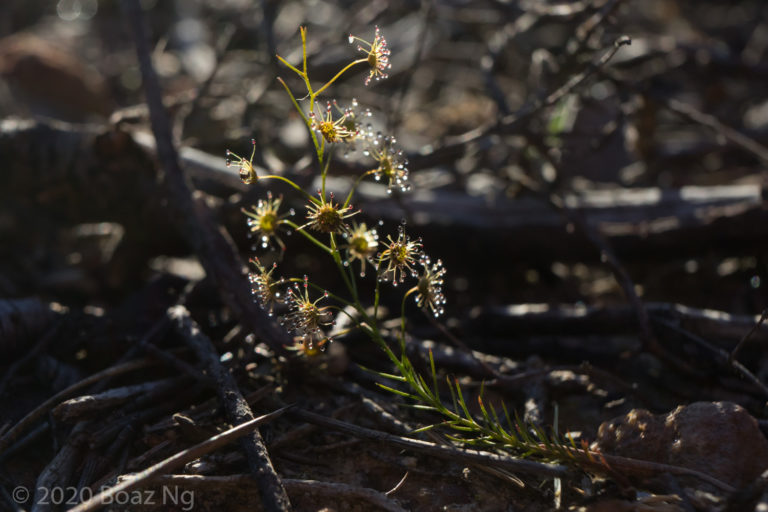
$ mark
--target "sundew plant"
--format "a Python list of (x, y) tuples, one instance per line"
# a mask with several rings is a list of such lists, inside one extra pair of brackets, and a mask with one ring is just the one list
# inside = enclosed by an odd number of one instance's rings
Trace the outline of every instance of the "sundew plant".
[[(549, 460), (572, 461), (583, 467), (600, 465), (586, 448), (549, 436), (539, 429), (526, 426), (502, 405), (500, 411), (479, 399), (480, 418), (474, 418), (466, 403), (458, 380), (448, 379), (445, 385), (440, 386), (434, 361), (430, 353), (430, 375), (425, 378), (416, 370), (406, 354), (406, 305), (411, 302), (435, 319), (443, 314), (446, 298), (443, 290), (446, 271), (441, 261), (428, 255), (421, 239), (409, 235), (404, 224), (384, 237), (359, 219), (362, 212), (352, 205), (356, 190), (363, 180), (370, 179), (383, 183), (389, 191), (409, 191), (408, 164), (392, 135), (374, 132), (370, 124), (363, 124), (371, 114), (353, 99), (344, 106), (330, 96), (331, 86), (346, 74), (365, 68), (364, 87), (386, 78), (391, 65), (389, 47), (378, 27), (371, 42), (353, 35), (348, 38), (359, 56), (343, 67), (326, 83), (318, 85), (310, 79), (306, 48), (307, 29), (301, 27), (302, 62), (294, 65), (278, 55), (279, 61), (302, 80), (305, 90), (296, 92), (278, 77), (291, 102), (307, 126), (315, 152), (320, 174), (320, 190), (310, 192), (282, 175), (258, 176), (252, 163), (254, 153), (247, 159), (227, 150), (227, 165), (237, 165), (243, 182), (249, 184), (278, 179), (288, 184), (305, 199), (305, 212), (281, 211), (282, 199), (269, 194), (250, 209), (243, 210), (251, 233), (258, 240), (257, 249), (279, 251), (279, 260), (289, 249), (280, 235), (290, 230), (303, 236), (335, 263), (344, 284), (344, 290), (327, 291), (307, 277), (279, 277), (277, 264), (267, 267), (257, 258), (253, 258), (250, 280), (255, 297), (270, 315), (277, 314), (281, 324), (294, 335), (294, 349), (300, 357), (313, 357), (326, 348), (331, 341), (329, 333), (337, 314), (349, 315), (354, 327), (362, 331), (381, 348), (396, 369), (395, 373), (377, 373), (393, 383), (381, 387), (404, 398), (413, 407), (439, 414), (443, 421), (418, 430), (447, 426), (453, 430), (453, 438), (464, 443), (501, 447), (517, 453)], [(346, 197), (337, 198), (326, 189), (326, 179), (333, 170), (333, 155), (340, 151), (345, 154), (355, 148), (360, 149), (368, 164), (355, 181)], [(380, 294), (384, 286), (403, 290), (400, 314), (400, 329), (392, 349), (380, 327)], [(368, 301), (361, 297), (358, 281), (363, 279), (375, 279), (374, 295)], [(445, 404), (440, 393), (448, 394)]]
[[(279, 60), (302, 80), (306, 90), (296, 94), (282, 79), (278, 78), (308, 129), (315, 151), (320, 173), (320, 188), (314, 193), (304, 190), (291, 180), (279, 175), (258, 176), (252, 163), (254, 151), (248, 159), (227, 151), (227, 165), (237, 165), (243, 182), (248, 184), (271, 179), (284, 181), (306, 200), (305, 212), (281, 211), (283, 198), (269, 194), (251, 208), (243, 210), (250, 230), (260, 249), (280, 251), (280, 258), (288, 249), (281, 235), (289, 230), (301, 234), (336, 264), (346, 287), (346, 291), (332, 293), (317, 286), (308, 277), (278, 278), (276, 264), (266, 269), (258, 258), (251, 259), (254, 269), (250, 276), (253, 291), (262, 306), (271, 314), (284, 309), (289, 311), (279, 316), (281, 323), (295, 336), (296, 344), (293, 348), (306, 357), (315, 355), (331, 342), (328, 333), (334, 316), (350, 306), (356, 311), (355, 324), (383, 347), (387, 347), (378, 327), (378, 305), (382, 286), (407, 287), (403, 299), (403, 312), (409, 296), (418, 306), (436, 317), (442, 314), (445, 301), (443, 282), (445, 271), (440, 260), (434, 261), (424, 252), (422, 241), (408, 235), (403, 224), (397, 232), (380, 239), (377, 230), (358, 220), (362, 212), (352, 204), (357, 187), (366, 178), (384, 183), (389, 191), (410, 189), (407, 163), (394, 137), (373, 131), (372, 124), (363, 122), (372, 114), (353, 99), (345, 106), (327, 96), (333, 84), (346, 74), (365, 66), (365, 86), (386, 78), (390, 65), (390, 52), (385, 38), (377, 27), (372, 41), (350, 35), (349, 42), (356, 46), (358, 58), (347, 64), (327, 82), (318, 86), (310, 79), (306, 51), (307, 30), (301, 27), (302, 61), (297, 67), (278, 55)], [(346, 153), (359, 148), (367, 161), (367, 169), (357, 179), (346, 197), (338, 198), (326, 189), (326, 180), (333, 167), (333, 154), (339, 151)], [(358, 294), (358, 279), (376, 279), (375, 295), (367, 304)], [(373, 305), (373, 315), (367, 307)]]

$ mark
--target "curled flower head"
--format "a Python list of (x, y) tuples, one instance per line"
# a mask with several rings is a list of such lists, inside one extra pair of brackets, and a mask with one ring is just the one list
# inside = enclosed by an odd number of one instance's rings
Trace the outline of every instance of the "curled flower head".
[(363, 154), (371, 157), (378, 163), (377, 167), (373, 169), (374, 177), (377, 181), (385, 180), (387, 184), (387, 192), (391, 193), (393, 189), (398, 189), (404, 192), (410, 190), (410, 185), (408, 182), (408, 176), (407, 161), (403, 156), (402, 151), (394, 148), (396, 141), (394, 137), (388, 136), (384, 136), (380, 133), (374, 135), (370, 132), (365, 138), (365, 147)]
[(389, 242), (386, 249), (379, 254), (379, 269), (382, 269), (382, 264), (386, 263), (386, 268), (381, 272), (380, 279), (387, 281), (391, 281), (394, 286), (404, 281), (406, 271), (414, 278), (417, 274), (413, 266), (414, 266), (422, 255), (422, 244), (420, 240), (412, 241), (405, 233), (404, 227), (400, 226), (397, 239), (393, 240), (389, 234), (387, 238)]
[(305, 275), (303, 286), (294, 283), (294, 288), (289, 288), (287, 294), (287, 301), (290, 307), (290, 312), (281, 318), (281, 323), (297, 336), (302, 338), (300, 350), (309, 355), (313, 354), (324, 347), (331, 340), (323, 331), (322, 327), (333, 325), (332, 315), (328, 307), (319, 307), (318, 303), (328, 296), (327, 292), (322, 296), (314, 301), (309, 298), (308, 287), (308, 279)]
[(307, 206), (307, 216), (308, 222), (298, 228), (301, 229), (307, 227), (323, 233), (331, 233), (342, 234), (348, 231), (348, 227), (345, 221), (348, 218), (360, 212), (354, 211), (351, 205), (344, 207), (334, 201), (332, 192), (328, 201), (318, 192), (321, 196), (320, 203), (310, 202)]
[(365, 80), (366, 87), (370, 83), (371, 79), (384, 79), (388, 77), (387, 70), (391, 68), (390, 58), (389, 60), (390, 53), (386, 39), (381, 35), (378, 25), (375, 29), (375, 34), (373, 42), (369, 42), (350, 34), (348, 43), (352, 44), (355, 40), (359, 42), (357, 49), (366, 54), (366, 60), (371, 69)]
[(258, 176), (254, 168), (253, 164), (256, 148), (256, 143), (255, 139), (251, 139), (251, 143), (253, 147), (252, 153), (249, 159), (245, 159), (227, 149), (226, 152), (226, 163), (227, 167), (231, 166), (233, 163), (239, 166), (239, 175), (244, 184), (253, 184), (258, 180)]
[(429, 257), (425, 255), (421, 258), (420, 263), (423, 268), (416, 288), (417, 294), (415, 298), (417, 305), (421, 308), (425, 310), (429, 309), (433, 314), (436, 317), (444, 313), (444, 305), (446, 301), (443, 291), (443, 286), (444, 282), (443, 277), (446, 271), (440, 259), (432, 265)]
[(282, 250), (285, 251), (285, 245), (277, 233), (280, 226), (285, 223), (285, 218), (289, 216), (293, 215), (293, 210), (281, 215), (278, 211), (282, 201), (282, 197), (274, 198), (269, 191), (266, 200), (259, 200), (258, 204), (252, 207), (253, 212), (245, 209), (241, 210), (248, 217), (247, 222), (251, 232), (260, 235), (261, 243), (261, 248), (267, 248), (270, 244), (273, 238)]
[[(316, 115), (315, 112), (310, 112), (309, 117), (311, 120), (311, 129), (318, 131), (327, 143), (352, 142), (359, 134), (359, 129), (355, 120), (354, 106), (343, 110), (338, 105), (334, 99), (333, 103), (329, 102), (327, 104), (325, 115)], [(341, 115), (334, 119), (333, 112), (334, 110)]]
[(378, 247), (378, 235), (376, 229), (368, 229), (365, 223), (358, 224), (354, 224), (348, 233), (343, 234), (347, 241), (346, 247), (349, 260), (359, 259), (361, 263), (361, 269), (360, 276), (365, 277), (366, 262), (370, 262), (375, 268), (376, 265), (373, 259)]
[(267, 310), (269, 316), (273, 315), (274, 308), (275, 304), (281, 304), (285, 302), (281, 292), (281, 286), (284, 282), (283, 278), (276, 280), (271, 276), (277, 266), (275, 262), (268, 271), (263, 265), (258, 258), (253, 258), (249, 261), (256, 267), (256, 272), (249, 273), (249, 280), (251, 284), (252, 293), (256, 295), (262, 308)]

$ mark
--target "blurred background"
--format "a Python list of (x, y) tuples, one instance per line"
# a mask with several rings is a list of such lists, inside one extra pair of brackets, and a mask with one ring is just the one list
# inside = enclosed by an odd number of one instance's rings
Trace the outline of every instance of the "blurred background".
[[(379, 1), (375, 2), (273, 1), (144, 1), (157, 68), (180, 147), (195, 148), (222, 160), (226, 148), (248, 154), (252, 136), (257, 142), (257, 163), (270, 171), (311, 179), (312, 167), (307, 134), (275, 77), (282, 76), (299, 92), (301, 84), (273, 58), (276, 51), (293, 63), (300, 58), (298, 26), (308, 25), (311, 73), (319, 84), (357, 54), (345, 40), (350, 32), (370, 41), (378, 25), (392, 49), (391, 78), (363, 88), (363, 71), (350, 73), (329, 92), (343, 105), (353, 98), (372, 111), (375, 127), (395, 136), (411, 160), (412, 193), (381, 202), (374, 187), (367, 190), (370, 218), (394, 223), (405, 217), (418, 227), (430, 253), (443, 258), (450, 269), (451, 303), (460, 308), (487, 303), (613, 300), (621, 294), (589, 243), (564, 231), (562, 217), (539, 200), (551, 193), (580, 196), (591, 223), (610, 221), (609, 236), (647, 298), (751, 313), (765, 307), (764, 229), (748, 221), (703, 231), (723, 215), (711, 213), (714, 205), (753, 209), (759, 201), (747, 185), (760, 186), (765, 160), (717, 127), (685, 115), (687, 107), (762, 144), (768, 133), (768, 20), (764, 2), (631, 1), (518, 2), (506, 1)], [(48, 118), (94, 126), (122, 123), (131, 130), (146, 130), (147, 118), (133, 45), (118, 2), (93, 0), (9, 1), (0, 6), (0, 112), (7, 118)], [(596, 63), (623, 34), (633, 39), (610, 62), (550, 106), (526, 110)], [(338, 164), (337, 176), (351, 176), (365, 168), (359, 154)], [(206, 192), (232, 200), (232, 188)], [(706, 211), (696, 210), (696, 193), (705, 195)], [(686, 196), (679, 194), (683, 187), (711, 187)], [(245, 195), (249, 201), (265, 194), (257, 186)], [(301, 271), (312, 270), (312, 261), (295, 262)], [(235, 238), (245, 245), (242, 225)]]

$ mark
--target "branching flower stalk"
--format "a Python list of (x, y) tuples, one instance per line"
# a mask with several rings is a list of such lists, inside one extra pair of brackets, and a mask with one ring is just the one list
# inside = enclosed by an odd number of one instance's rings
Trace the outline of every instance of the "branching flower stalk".
[[(458, 379), (447, 379), (447, 388), (453, 398), (448, 406), (443, 401), (435, 362), (430, 351), (430, 383), (416, 371), (406, 353), (406, 300), (413, 295), (417, 307), (435, 318), (443, 314), (446, 300), (443, 290), (445, 271), (441, 260), (432, 261), (426, 254), (421, 239), (412, 239), (401, 224), (396, 237), (389, 235), (381, 242), (376, 230), (348, 220), (360, 212), (352, 209), (351, 202), (358, 185), (368, 176), (386, 184), (388, 191), (409, 189), (407, 164), (393, 137), (362, 128), (356, 114), (357, 103), (353, 100), (349, 108), (343, 109), (333, 100), (326, 100), (324, 112), (317, 110), (320, 96), (344, 75), (360, 64), (368, 64), (369, 70), (365, 83), (386, 78), (391, 65), (388, 45), (377, 26), (372, 43), (351, 35), (349, 39), (366, 57), (351, 61), (325, 83), (315, 88), (309, 74), (307, 59), (306, 28), (300, 28), (303, 61), (297, 67), (278, 55), (279, 61), (301, 78), (306, 90), (300, 100), (283, 79), (278, 79), (306, 126), (314, 146), (322, 184), (316, 197), (286, 177), (275, 175), (258, 176), (253, 165), (255, 149), (247, 160), (227, 151), (227, 164), (238, 164), (241, 177), (246, 184), (271, 178), (281, 180), (300, 192), (307, 201), (305, 221), (293, 222), (292, 213), (279, 213), (282, 197), (276, 199), (270, 194), (250, 210), (244, 210), (250, 230), (261, 239), (261, 249), (272, 249), (273, 240), (284, 254), (287, 248), (277, 231), (288, 228), (304, 237), (332, 259), (344, 283), (348, 297), (323, 290), (307, 277), (280, 279), (272, 276), (276, 266), (266, 269), (256, 257), (252, 261), (257, 270), (249, 275), (254, 294), (270, 314), (288, 309), (280, 317), (281, 323), (295, 336), (297, 352), (308, 357), (318, 354), (332, 341), (326, 331), (333, 323), (333, 311), (343, 312), (351, 318), (353, 327), (361, 330), (380, 347), (398, 371), (394, 374), (376, 372), (393, 382), (393, 386), (380, 384), (382, 388), (411, 401), (414, 408), (435, 413), (443, 418), (442, 422), (424, 427), (420, 431), (446, 425), (454, 431), (453, 440), (463, 443), (502, 448), (522, 456), (571, 463), (583, 469), (604, 469), (607, 465), (584, 445), (580, 447), (571, 439), (563, 439), (523, 423), (516, 415), (512, 418), (502, 402), (503, 415), (482, 400), (482, 389), (478, 401), (480, 419), (471, 414)], [(343, 203), (336, 202), (332, 194), (326, 194), (326, 178), (331, 168), (331, 149), (340, 146), (348, 148), (359, 141), (364, 146), (363, 155), (374, 162), (357, 178)], [(381, 286), (397, 286), (413, 279), (414, 285), (404, 292), (400, 313), (399, 356), (390, 347), (378, 325)], [(357, 279), (365, 277), (367, 264), (375, 270), (373, 314), (369, 313), (359, 294)], [(353, 268), (359, 261), (360, 269), (357, 276)], [(355, 317), (341, 306), (354, 309)], [(313, 298), (315, 291), (322, 293), (318, 298)]]

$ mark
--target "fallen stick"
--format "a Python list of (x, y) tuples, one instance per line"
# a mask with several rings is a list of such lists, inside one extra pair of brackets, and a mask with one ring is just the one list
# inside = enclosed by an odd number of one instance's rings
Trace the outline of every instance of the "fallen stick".
[(85, 512), (93, 510), (112, 500), (117, 495), (128, 491), (146, 483), (157, 475), (177, 469), (190, 462), (222, 447), (257, 429), (259, 425), (272, 421), (283, 414), (290, 407), (285, 407), (271, 413), (258, 417), (234, 427), (203, 442), (180, 452), (138, 473), (126, 478), (116, 485), (97, 494), (69, 510), (69, 512)]
[[(607, 238), (623, 261), (651, 261), (663, 257), (699, 257), (703, 250), (712, 251), (711, 239), (722, 240), (717, 252), (731, 254), (754, 254), (756, 244), (763, 244), (768, 236), (768, 210), (762, 208), (761, 187), (757, 184), (710, 186), (686, 186), (675, 189), (647, 188), (589, 190), (579, 194), (567, 194), (562, 198), (568, 206), (582, 211), (586, 222)], [(88, 171), (96, 178), (109, 180), (122, 195), (118, 198), (110, 195), (111, 190), (101, 191), (100, 202), (79, 201), (75, 206), (48, 201), (45, 206), (57, 214), (79, 217), (100, 215), (121, 223), (128, 234), (145, 231), (146, 222), (153, 222), (151, 247), (169, 243), (177, 248), (175, 233), (159, 206), (128, 218), (108, 209), (117, 199), (131, 204), (146, 203), (151, 209), (163, 194), (147, 198), (146, 191), (154, 183), (138, 162), (148, 158), (132, 141), (123, 143), (111, 156), (124, 164), (121, 172), (101, 176), (108, 164), (98, 150), (100, 138), (108, 138), (108, 134), (99, 135), (78, 127), (15, 121), (0, 122), (0, 149), (12, 160), (29, 163), (7, 171), (19, 196), (28, 197), (44, 196), (47, 189), (56, 186), (80, 186), (73, 171), (45, 166), (25, 156), (24, 149), (32, 139), (36, 151), (54, 155), (57, 163), (66, 159), (60, 153), (70, 139), (81, 148), (80, 161), (97, 162)], [(527, 196), (516, 198), (467, 196), (464, 192), (420, 187), (403, 197), (415, 225), (428, 228), (436, 241), (444, 231), (452, 241), (459, 232), (496, 239), (501, 230), (511, 242), (503, 248), (510, 258), (595, 261), (595, 251), (581, 233), (567, 233), (562, 218), (542, 200)], [(226, 168), (219, 158), (191, 148), (182, 148), (180, 157), (199, 191), (222, 197), (237, 193), (248, 195), (257, 190), (244, 188), (232, 167)], [(386, 186), (364, 181), (358, 189), (359, 199), (369, 217), (399, 222), (404, 212), (386, 193)], [(354, 181), (346, 176), (327, 179), (328, 188), (340, 197), (345, 196)], [(244, 231), (242, 217), (238, 215), (221, 215), (229, 232)], [(156, 145), (146, 135), (134, 134), (134, 138), (151, 153), (159, 155)], [(88, 198), (94, 193), (86, 184), (72, 193)], [(245, 328), (255, 331), (249, 316), (243, 319)], [(120, 132), (112, 138), (131, 138), (129, 134)], [(221, 204), (238, 212), (241, 205)], [(46, 176), (44, 183), (28, 176)], [(0, 186), (0, 200), (9, 198)], [(260, 314), (261, 310), (250, 302), (249, 306)], [(248, 289), (242, 299), (251, 300)], [(248, 280), (238, 275), (235, 281)], [(201, 225), (191, 229), (203, 230)]]
[(159, 80), (152, 64), (145, 23), (138, 0), (124, 0), (122, 4), (133, 34), (153, 131), (157, 145), (158, 157), (164, 171), (164, 179), (175, 221), (182, 234), (198, 256), (207, 274), (218, 285), (223, 300), (248, 328), (269, 345), (272, 350), (279, 354), (285, 354), (285, 346), (292, 344), (288, 334), (277, 326), (253, 300), (249, 284), (244, 273), (244, 268), (233, 242), (216, 223), (204, 202), (194, 200), (186, 178), (179, 164), (177, 152), (173, 143), (170, 122), (163, 106)]
[[(348, 423), (326, 417), (300, 409), (293, 409), (289, 414), (304, 421), (362, 438), (374, 440), (439, 457), (475, 464), (485, 464), (523, 473), (533, 474), (544, 477), (565, 477), (570, 470), (565, 466), (545, 463), (471, 449), (460, 449), (394, 435), (361, 427)], [(729, 493), (735, 490), (732, 486), (704, 473), (683, 467), (599, 453), (590, 452), (597, 461), (595, 468), (603, 467), (612, 471), (619, 471), (643, 477), (658, 474), (669, 473), (677, 475), (692, 476), (711, 484)], [(574, 452), (587, 453), (576, 448)]]
[(293, 409), (290, 414), (298, 419), (357, 437), (382, 442), (400, 447), (417, 451), (441, 458), (475, 464), (482, 463), (514, 471), (546, 477), (563, 477), (567, 475), (569, 470), (566, 466), (538, 462), (471, 449), (460, 449), (415, 439), (408, 438), (366, 428), (299, 409)]
[[(597, 307), (581, 304), (547, 304), (529, 303), (487, 308), (473, 313), (463, 326), (467, 332), (474, 332), (481, 336), (499, 336), (512, 333), (519, 336), (558, 334), (566, 333), (570, 336), (581, 335), (610, 335), (630, 333), (633, 312), (630, 306)], [(738, 315), (716, 310), (696, 308), (675, 303), (647, 302), (645, 307), (652, 319), (661, 319), (675, 322), (687, 330), (710, 339), (736, 344), (759, 320), (759, 315)], [(768, 325), (761, 325), (750, 337), (755, 344), (768, 342)]]
[(64, 401), (53, 409), (52, 413), (59, 421), (70, 422), (83, 416), (106, 410), (126, 402), (139, 395), (152, 392), (162, 392), (173, 387), (178, 383), (179, 379), (174, 377), (155, 381), (150, 381), (140, 384), (121, 387), (95, 394), (81, 396)]
[[(176, 306), (168, 309), (168, 314), (176, 331), (195, 352), (199, 360), (205, 365), (208, 375), (216, 382), (217, 394), (230, 422), (236, 424), (250, 421), (253, 417), (250, 407), (238, 388), (233, 375), (221, 364), (219, 356), (212, 342), (200, 329), (183, 306)], [(241, 441), (251, 470), (256, 477), (264, 505), (266, 510), (291, 510), (287, 495), (272, 464), (260, 434), (255, 429)]]
[(57, 454), (46, 466), (36, 481), (33, 504), (30, 512), (42, 512), (56, 509), (55, 501), (50, 495), (53, 489), (63, 489), (70, 480), (82, 457), (84, 436), (87, 432), (88, 422), (79, 422), (72, 430), (67, 440)]
[(0, 461), (4, 458), (6, 449), (29, 427), (37, 421), (44, 417), (52, 408), (63, 400), (71, 396), (80, 390), (102, 380), (152, 365), (157, 364), (156, 361), (149, 359), (141, 359), (105, 369), (78, 382), (54, 395), (30, 412), (6, 432), (0, 439)]

